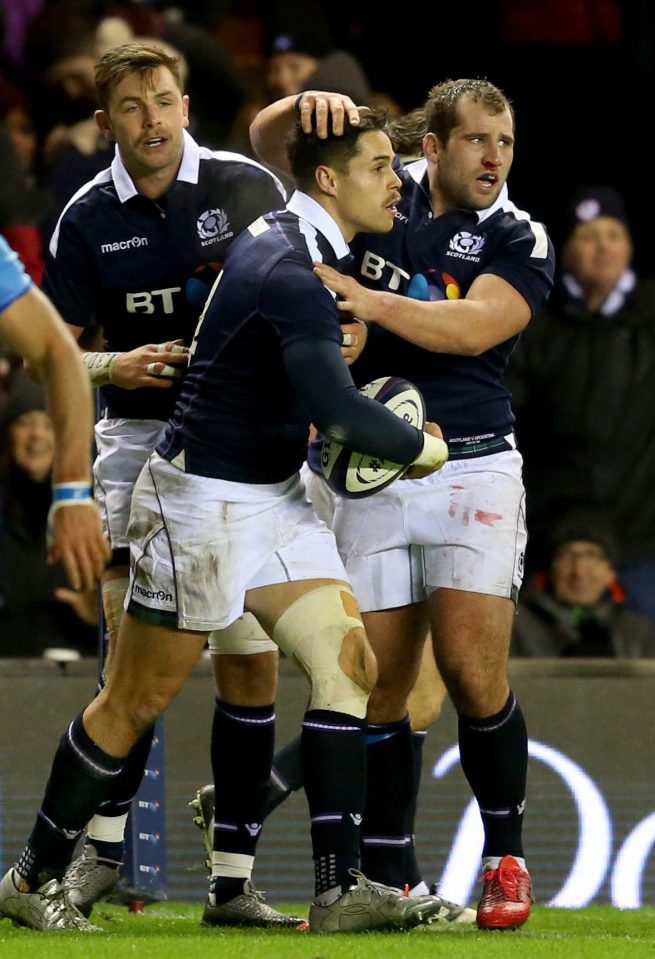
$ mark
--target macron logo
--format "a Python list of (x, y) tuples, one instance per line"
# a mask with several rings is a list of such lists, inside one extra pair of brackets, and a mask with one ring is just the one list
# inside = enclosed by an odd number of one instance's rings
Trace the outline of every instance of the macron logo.
[(100, 248), (101, 253), (111, 253), (126, 250), (137, 249), (143, 246), (148, 246), (149, 242), (146, 237), (141, 237), (135, 236), (130, 239), (111, 243), (102, 244)]

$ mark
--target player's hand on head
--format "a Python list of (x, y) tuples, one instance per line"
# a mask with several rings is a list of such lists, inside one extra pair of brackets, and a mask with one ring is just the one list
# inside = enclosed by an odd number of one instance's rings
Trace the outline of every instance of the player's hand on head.
[(175, 380), (182, 377), (188, 364), (188, 349), (181, 339), (156, 344), (148, 344), (127, 352), (119, 353), (111, 368), (110, 384), (126, 389), (135, 389), (143, 387), (170, 388)]
[(343, 335), (341, 351), (347, 366), (355, 362), (363, 350), (366, 343), (368, 332), (366, 324), (358, 319), (354, 319), (340, 323)]
[(58, 509), (52, 517), (48, 555), (49, 563), (61, 560), (71, 587), (75, 590), (92, 590), (111, 556), (110, 547), (103, 530), (100, 515), (96, 503), (89, 502)]
[(356, 126), (359, 122), (360, 109), (351, 98), (343, 94), (320, 91), (305, 91), (302, 95), (298, 106), (302, 128), (305, 133), (310, 133), (315, 130), (319, 138), (326, 138), (330, 130), (337, 136), (342, 135), (344, 131), (344, 118), (347, 117), (351, 124)]
[[(443, 439), (443, 434), (438, 424), (431, 422), (426, 422), (423, 428), (423, 432), (434, 438), (436, 442), (429, 442), (429, 462), (424, 465), (412, 465), (403, 475), (402, 479), (419, 479), (429, 475), (442, 467), (448, 461), (448, 448)], [(425, 452), (428, 452), (428, 442), (426, 441)]]
[(314, 262), (313, 267), (313, 272), (328, 289), (336, 293), (339, 298), (336, 304), (339, 311), (349, 313), (360, 320), (368, 322), (375, 320), (375, 316), (379, 309), (376, 305), (379, 297), (384, 294), (368, 289), (360, 284), (352, 277), (342, 274), (324, 263)]

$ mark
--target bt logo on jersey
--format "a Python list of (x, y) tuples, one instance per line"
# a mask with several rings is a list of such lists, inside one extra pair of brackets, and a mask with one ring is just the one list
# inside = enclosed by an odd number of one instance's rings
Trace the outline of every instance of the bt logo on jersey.
[(398, 266), (378, 255), (366, 250), (361, 267), (361, 275), (372, 280), (381, 280), (385, 267), (391, 270), (391, 276), (388, 281), (387, 286), (389, 290), (394, 291), (399, 289), (401, 278), (409, 280), (411, 275)]
[[(174, 294), (181, 292), (181, 287), (176, 287), (150, 291), (146, 291), (126, 294), (126, 309), (128, 313), (136, 313), (153, 314), (157, 308), (162, 309), (165, 314), (172, 314), (174, 311)], [(159, 304), (153, 299), (157, 297), (162, 298)]]

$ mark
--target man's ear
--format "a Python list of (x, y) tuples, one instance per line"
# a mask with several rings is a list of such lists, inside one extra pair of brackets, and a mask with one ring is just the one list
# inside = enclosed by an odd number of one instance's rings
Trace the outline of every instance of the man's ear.
[(321, 192), (331, 196), (335, 196), (337, 191), (337, 184), (334, 170), (328, 166), (323, 165), (316, 167), (315, 174), (315, 179)]
[(435, 134), (431, 132), (425, 134), (422, 143), (422, 147), (425, 157), (431, 162), (437, 162), (441, 146)]
[(115, 142), (115, 137), (108, 117), (104, 110), (96, 110), (94, 114), (94, 118), (103, 138), (109, 142)]
[(189, 123), (189, 103), (190, 103), (188, 95), (184, 95), (182, 98), (183, 104), (183, 127), (188, 129)]

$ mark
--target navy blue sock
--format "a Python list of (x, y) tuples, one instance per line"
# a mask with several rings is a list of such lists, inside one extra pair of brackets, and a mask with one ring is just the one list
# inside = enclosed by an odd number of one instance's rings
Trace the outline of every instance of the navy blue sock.
[(366, 786), (366, 764), (365, 721), (348, 714), (326, 710), (308, 710), (304, 717), (301, 740), (301, 763), (311, 820), (311, 831), (315, 869), (315, 894), (318, 895), (339, 885), (344, 892), (354, 881), (348, 870), (359, 866), (360, 828), (364, 806)]
[[(212, 729), (211, 756), (215, 787), (215, 813), (214, 850), (254, 857), (262, 826), (274, 747), (275, 723), (274, 704), (255, 707), (233, 705), (217, 698)], [(242, 890), (244, 877), (222, 876), (212, 878), (211, 891), (216, 894), (218, 902), (227, 901)]]
[[(128, 813), (141, 784), (152, 744), (155, 726), (153, 725), (144, 734), (125, 759), (121, 771), (111, 784), (108, 796), (100, 805), (96, 812), (104, 817), (120, 817)], [(88, 842), (92, 843), (99, 857), (122, 862), (124, 853), (125, 842), (110, 842), (88, 837)]]
[(501, 857), (508, 854), (523, 857), (522, 827), (525, 798), (528, 759), (526, 727), (522, 711), (512, 692), (499, 714), (481, 719), (459, 715), (459, 740), (461, 765), (479, 805), (485, 836), (483, 856)]
[(275, 753), (266, 797), (264, 814), (265, 818), (293, 792), (301, 788), (303, 784), (300, 756), (300, 749), (301, 737), (298, 736)]
[(415, 773), (409, 716), (400, 721), (384, 724), (369, 724), (367, 739), (367, 797), (362, 828), (362, 870), (370, 879), (401, 889), (407, 884), (416, 885), (407, 874), (408, 867), (414, 859), (413, 824)]
[(43, 802), (29, 840), (16, 866), (17, 872), (33, 890), (52, 877), (61, 878), (71, 860), (78, 838), (120, 771), (123, 760), (110, 756), (94, 743), (84, 730), (81, 713), (71, 724), (61, 740), (54, 759)]

